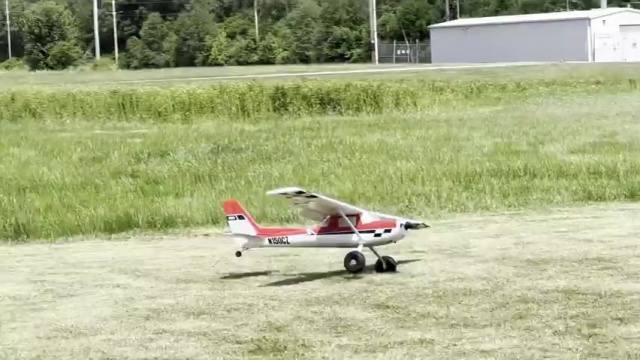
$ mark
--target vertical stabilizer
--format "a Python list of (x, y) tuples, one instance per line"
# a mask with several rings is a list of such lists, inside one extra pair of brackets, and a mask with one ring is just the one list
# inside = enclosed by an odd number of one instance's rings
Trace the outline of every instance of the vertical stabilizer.
[(246, 235), (256, 235), (258, 231), (259, 227), (250, 215), (237, 200), (228, 200), (223, 203), (223, 206), (227, 221), (232, 233)]

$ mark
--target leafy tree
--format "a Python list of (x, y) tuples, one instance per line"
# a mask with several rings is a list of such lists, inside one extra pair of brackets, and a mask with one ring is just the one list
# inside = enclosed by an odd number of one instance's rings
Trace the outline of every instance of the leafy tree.
[(175, 62), (176, 66), (202, 66), (207, 64), (208, 50), (207, 37), (215, 34), (215, 23), (212, 15), (206, 12), (206, 9), (195, 9), (190, 12), (180, 14), (174, 24), (176, 39), (176, 43)]
[(80, 36), (77, 19), (66, 6), (49, 0), (45, 0), (32, 5), (18, 18), (18, 25), (24, 39), (25, 60), (31, 70), (51, 69), (58, 70), (75, 65), (81, 59), (82, 53), (78, 40)]
[(140, 32), (140, 38), (134, 37), (130, 38), (127, 46), (130, 47), (127, 57), (127, 61), (130, 66), (134, 68), (160, 68), (172, 66), (175, 62), (175, 58), (178, 40), (177, 36), (172, 31), (171, 27), (164, 21), (159, 13), (151, 13), (144, 23)]
[(210, 52), (209, 50), (208, 64), (218, 66), (228, 64), (230, 60), (229, 53), (230, 42), (224, 29), (220, 29), (214, 37), (209, 37), (208, 40)]
[(309, 63), (316, 62), (321, 58), (322, 49), (319, 43), (319, 36), (322, 29), (320, 22), (321, 7), (317, 4), (315, 0), (300, 0), (296, 7), (291, 11), (283, 21), (288, 30), (285, 34), (286, 38), (285, 43), (287, 48), (295, 62)]

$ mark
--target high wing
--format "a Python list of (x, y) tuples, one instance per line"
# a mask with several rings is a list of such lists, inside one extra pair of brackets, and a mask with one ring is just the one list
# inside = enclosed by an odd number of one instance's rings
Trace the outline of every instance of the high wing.
[(354, 215), (360, 215), (361, 221), (365, 223), (376, 220), (384, 219), (393, 220), (406, 221), (409, 228), (422, 228), (430, 226), (418, 220), (405, 219), (401, 217), (373, 212), (359, 207), (336, 200), (320, 194), (310, 192), (298, 187), (286, 187), (269, 191), (265, 194), (273, 196), (281, 196), (286, 198), (295, 207), (301, 211), (301, 215), (311, 220), (318, 221), (322, 221), (328, 216), (338, 216), (342, 212), (345, 216)]
[(364, 209), (330, 198), (320, 194), (310, 192), (298, 187), (286, 187), (268, 191), (267, 195), (284, 197), (296, 208), (300, 211), (302, 216), (311, 220), (318, 221), (322, 221), (328, 216), (336, 216), (340, 215), (340, 210), (345, 216), (354, 215), (366, 216), (368, 211)]
[(415, 229), (430, 228), (430, 225), (426, 223), (421, 220), (413, 219), (409, 219), (397, 216), (385, 214), (374, 212), (370, 212), (371, 215), (377, 217), (381, 219), (395, 220), (400, 221), (405, 221), (405, 228), (414, 230)]

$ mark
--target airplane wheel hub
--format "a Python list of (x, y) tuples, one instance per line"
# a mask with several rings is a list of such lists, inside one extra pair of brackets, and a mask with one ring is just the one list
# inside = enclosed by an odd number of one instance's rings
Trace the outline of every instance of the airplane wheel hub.
[(355, 274), (362, 272), (364, 269), (366, 264), (366, 260), (364, 256), (361, 252), (357, 251), (350, 251), (345, 257), (344, 262), (344, 266), (346, 270), (350, 273)]

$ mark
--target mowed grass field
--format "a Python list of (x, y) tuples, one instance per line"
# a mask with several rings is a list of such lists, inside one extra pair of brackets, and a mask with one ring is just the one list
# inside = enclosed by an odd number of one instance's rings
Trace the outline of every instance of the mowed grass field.
[(153, 69), (130, 71), (104, 71), (74, 70), (54, 72), (0, 71), (0, 89), (29, 88), (33, 87), (62, 88), (98, 87), (101, 89), (127, 86), (132, 87), (141, 87), (191, 84), (195, 85), (216, 82), (244, 82), (248, 80), (263, 82), (278, 82), (305, 79), (413, 79), (417, 77), (448, 81), (502, 79), (524, 80), (539, 79), (550, 79), (621, 78), (636, 77), (640, 65), (633, 63), (610, 64), (596, 63), (557, 63), (547, 64), (525, 63), (485, 64), (399, 64), (332, 64), (208, 67)]
[[(0, 357), (4, 359), (205, 359), (269, 358), (298, 359), (542, 359), (636, 359), (640, 354), (640, 286), (637, 280), (640, 269), (638, 245), (640, 205), (608, 206), (564, 209), (541, 213), (486, 216), (462, 216), (432, 222), (433, 228), (424, 234), (415, 233), (396, 245), (378, 249), (396, 258), (400, 264), (396, 274), (378, 274), (370, 270), (357, 277), (347, 275), (341, 265), (345, 250), (251, 250), (239, 259), (232, 256), (236, 248), (225, 239), (203, 235), (144, 237), (122, 242), (96, 241), (50, 245), (30, 245), (3, 248), (0, 264)], [(370, 268), (376, 257), (366, 252)]]
[[(640, 136), (637, 72), (629, 66), (608, 65), (555, 71), (542, 66), (529, 75), (506, 68), (482, 77), (472, 69), (459, 70), (459, 76), (446, 78), (431, 70), (413, 78), (402, 76), (275, 83), (111, 87), (100, 94), (99, 88), (13, 89), (0, 93), (4, 121), (0, 122), (0, 237), (7, 244), (0, 247), (0, 325), (0, 358), (149, 358), (194, 359), (223, 358), (636, 358), (640, 356), (640, 302), (637, 283), (640, 225)], [(381, 251), (400, 260), (399, 273), (348, 276), (342, 268), (343, 250), (252, 249), (239, 259), (233, 257), (236, 245), (216, 235), (225, 224), (220, 203), (227, 198), (238, 198), (260, 223), (303, 223), (289, 206), (263, 195), (267, 189), (296, 185), (375, 210), (421, 218), (433, 226)], [(376, 259), (367, 252), (371, 266)]]
[(229, 80), (239, 80), (244, 81), (249, 78), (260, 79), (272, 79), (280, 80), (288, 78), (298, 78), (303, 75), (329, 77), (352, 76), (376, 74), (379, 70), (383, 75), (388, 73), (405, 72), (414, 73), (434, 66), (427, 64), (311, 64), (307, 65), (282, 65), (248, 66), (202, 67), (186, 68), (174, 68), (114, 71), (109, 70), (95, 71), (90, 70), (46, 71), (39, 72), (19, 71), (0, 71), (0, 88), (37, 86), (58, 87), (62, 86), (111, 85), (120, 86), (130, 84), (137, 86), (164, 84), (198, 83)]

